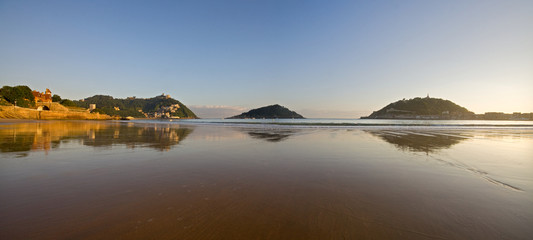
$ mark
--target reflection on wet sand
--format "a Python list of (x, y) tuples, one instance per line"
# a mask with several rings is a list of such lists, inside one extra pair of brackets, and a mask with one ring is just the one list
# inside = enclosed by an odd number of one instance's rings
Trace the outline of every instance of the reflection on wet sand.
[(83, 144), (88, 146), (99, 147), (104, 147), (112, 145), (124, 145), (129, 148), (142, 147), (148, 147), (163, 151), (167, 151), (171, 149), (171, 147), (178, 144), (188, 136), (193, 130), (192, 128), (185, 128), (175, 124), (154, 124), (156, 125), (144, 124), (140, 125), (130, 124), (127, 125), (121, 124), (112, 128), (106, 128), (96, 129), (89, 132), (87, 137), (84, 139)]
[(523, 137), (530, 138), (532, 137), (530, 133), (525, 134), (515, 130), (507, 131), (497, 130), (471, 130), (467, 131), (453, 130), (411, 130), (390, 129), (386, 130), (366, 130), (364, 131), (383, 140), (393, 145), (400, 150), (412, 152), (416, 153), (421, 152), (426, 153), (430, 159), (443, 164), (468, 172), (481, 178), (492, 184), (505, 188), (517, 191), (522, 191), (524, 190), (513, 185), (496, 179), (490, 176), (487, 171), (472, 166), (459, 159), (449, 159), (440, 157), (437, 152), (441, 150), (450, 148), (454, 145), (466, 140), (476, 138), (503, 139), (507, 138), (516, 139)]
[(431, 153), (442, 149), (446, 149), (467, 139), (472, 136), (446, 133), (420, 131), (402, 130), (366, 130), (364, 131), (378, 137), (387, 142), (392, 144), (399, 149), (405, 151), (418, 152)]
[(168, 151), (173, 146), (178, 144), (190, 134), (193, 130), (192, 128), (185, 128), (175, 124), (139, 124), (116, 122), (69, 121), (53, 121), (49, 122), (30, 122), (0, 126), (0, 152), (17, 152), (22, 156), (26, 156), (29, 151), (42, 150), (46, 152), (52, 149), (58, 148), (62, 142), (73, 141), (81, 141), (83, 145), (97, 147), (108, 147), (114, 145), (124, 145), (130, 148), (134, 148), (138, 146), (148, 147), (163, 151)]
[[(23, 162), (9, 153), (0, 152), (0, 238), (7, 239), (307, 239), (529, 239), (533, 234), (530, 224), (533, 220), (533, 178), (529, 170), (533, 164), (530, 147), (533, 142), (533, 131), (453, 131), (394, 129), (366, 132), (361, 129), (318, 129), (252, 128), (217, 126), (195, 126), (194, 130), (166, 124), (136, 124), (93, 122), (85, 126), (69, 125), (52, 130), (42, 126), (32, 132), (30, 139), (14, 137), (25, 133), (22, 127), (16, 132), (2, 125), (0, 137), (16, 145), (23, 140), (31, 143), (20, 152), (31, 151), (34, 142), (69, 142), (68, 148), (56, 147), (45, 157), (40, 154), (29, 154)], [(438, 143), (420, 148), (412, 144), (395, 148), (377, 136), (391, 134), (408, 136), (407, 140), (417, 142), (411, 131)], [(520, 191), (488, 183), (489, 178), (518, 187)], [(169, 147), (169, 151), (151, 152), (152, 144)], [(85, 151), (95, 146), (127, 146), (133, 149), (103, 147), (96, 151)], [(470, 174), (483, 168), (484, 179)], [(187, 142), (178, 148), (171, 148), (186, 137)], [(447, 135), (460, 143), (442, 140)], [(264, 144), (263, 140), (277, 142), (273, 144)], [(35, 135), (45, 140), (34, 141)]]
[(243, 129), (243, 131), (247, 132), (252, 138), (264, 140), (270, 142), (280, 142), (288, 139), (290, 136), (295, 134), (299, 132), (299, 130), (297, 129), (288, 129), (278, 128), (272, 129), (264, 128), (262, 129)]

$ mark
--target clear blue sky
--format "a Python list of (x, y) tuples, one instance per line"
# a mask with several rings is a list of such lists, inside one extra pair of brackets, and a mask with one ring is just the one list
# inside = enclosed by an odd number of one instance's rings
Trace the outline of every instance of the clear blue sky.
[(252, 1), (50, 1), (0, 0), (0, 85), (26, 85), (42, 91), (47, 87), (64, 98), (79, 99), (98, 94), (105, 94), (117, 97), (151, 97), (164, 92), (183, 102), (205, 110), (221, 108), (247, 109), (278, 103), (309, 117), (356, 117), (367, 114), (399, 99), (429, 95), (451, 100), (477, 113), (488, 111), (533, 112), (533, 1), (467, 1)]

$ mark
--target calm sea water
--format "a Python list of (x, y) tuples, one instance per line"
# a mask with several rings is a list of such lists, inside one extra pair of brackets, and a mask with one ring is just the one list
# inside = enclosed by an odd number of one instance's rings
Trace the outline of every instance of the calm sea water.
[(303, 120), (207, 120), (165, 121), (54, 121), (4, 122), (0, 124), (0, 239), (530, 239), (533, 234), (533, 129), (529, 122), (340, 120), (307, 119)]
[[(533, 121), (498, 121), (476, 120), (405, 120), (383, 119), (314, 119), (309, 119), (192, 119), (176, 120), (181, 123), (202, 124), (214, 124), (233, 125), (252, 124), (275, 125), (298, 126), (316, 126), (325, 127), (330, 126), (334, 127), (345, 126), (347, 127), (352, 126), (425, 126), (439, 127), (437, 126), (448, 127), (529, 127), (533, 127)], [(175, 120), (160, 120), (163, 121), (177, 121)], [(147, 120), (146, 122), (153, 122), (153, 120)]]

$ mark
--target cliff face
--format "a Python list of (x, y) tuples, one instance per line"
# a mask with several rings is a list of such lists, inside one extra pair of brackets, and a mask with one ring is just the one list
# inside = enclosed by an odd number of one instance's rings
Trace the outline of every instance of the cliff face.
[(273, 105), (272, 105), (259, 108), (251, 110), (247, 112), (228, 118), (229, 119), (235, 119), (256, 118), (267, 118), (271, 119), (280, 118), (304, 118), (303, 116), (297, 113), (277, 104)]
[(458, 105), (448, 100), (427, 97), (425, 98), (415, 98), (407, 100), (400, 100), (390, 104), (379, 110), (374, 112), (370, 116), (362, 118), (379, 119), (472, 119), (475, 117), (473, 112), (471, 112), (465, 108)]

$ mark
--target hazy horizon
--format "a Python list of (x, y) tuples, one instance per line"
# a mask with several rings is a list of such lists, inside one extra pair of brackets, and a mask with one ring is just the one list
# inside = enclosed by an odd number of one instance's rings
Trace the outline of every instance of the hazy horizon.
[(100, 94), (121, 98), (132, 96), (151, 97), (166, 93), (207, 117), (221, 117), (272, 104), (279, 104), (310, 118), (330, 117), (355, 118), (366, 115), (400, 99), (430, 96), (450, 100), (476, 113), (492, 112), (533, 112), (533, 30), (533, 1), (448, 1), (444, 2), (410, 1), (403, 2), (385, 1), (360, 2), (356, 1), (314, 1), (298, 2), (276, 1), (261, 2), (257, 1), (157, 1), (153, 2), (109, 1), (76, 2), (68, 1), (8, 1), (0, 1), (0, 85), (26, 85), (41, 92), (48, 88), (63, 98), (78, 99)]

